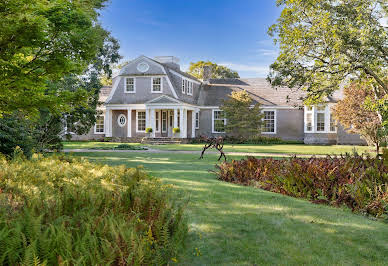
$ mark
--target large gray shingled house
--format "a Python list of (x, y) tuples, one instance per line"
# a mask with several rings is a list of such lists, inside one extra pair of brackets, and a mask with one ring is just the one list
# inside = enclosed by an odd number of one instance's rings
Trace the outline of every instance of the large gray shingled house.
[(330, 109), (342, 95), (338, 92), (328, 99), (325, 105), (309, 107), (303, 105), (303, 92), (286, 88), (272, 88), (265, 78), (235, 79), (207, 79), (208, 71), (204, 71), (204, 81), (199, 80), (192, 76), (180, 70), (179, 61), (175, 56), (163, 56), (152, 59), (145, 56), (140, 56), (127, 64), (113, 80), (112, 86), (102, 88), (100, 95), (100, 101), (104, 102), (103, 106), (99, 107), (103, 114), (97, 118), (97, 123), (87, 135), (80, 136), (74, 135), (73, 139), (83, 140), (110, 137), (130, 141), (139, 141), (146, 136), (145, 129), (150, 126), (153, 130), (152, 138), (173, 137), (173, 128), (180, 128), (179, 138), (186, 139), (202, 135), (213, 136), (224, 135), (224, 124), (226, 123), (219, 108), (222, 102), (233, 91), (246, 90), (256, 102), (261, 104), (264, 115), (264, 127), (261, 131), (262, 135), (277, 137), (287, 140), (303, 141), (307, 143), (338, 144), (365, 144), (358, 135), (348, 134), (341, 126), (336, 124), (331, 114)]

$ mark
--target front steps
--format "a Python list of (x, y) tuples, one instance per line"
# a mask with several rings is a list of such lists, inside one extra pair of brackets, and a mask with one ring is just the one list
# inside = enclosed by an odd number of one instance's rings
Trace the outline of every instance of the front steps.
[(164, 137), (160, 137), (150, 138), (146, 137), (142, 139), (141, 143), (146, 144), (156, 145), (173, 144), (181, 144), (182, 142), (182, 140), (177, 138)]

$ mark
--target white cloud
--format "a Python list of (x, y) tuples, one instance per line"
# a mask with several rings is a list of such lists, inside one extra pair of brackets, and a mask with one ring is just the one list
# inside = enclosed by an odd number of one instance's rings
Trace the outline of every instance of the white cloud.
[(240, 72), (245, 72), (250, 76), (252, 76), (247, 73), (251, 73), (259, 77), (266, 77), (269, 72), (269, 66), (264, 66), (241, 64), (228, 62), (224, 62), (219, 64), (227, 67), (235, 71)]
[(273, 40), (269, 39), (265, 39), (267, 40), (261, 40), (257, 41), (257, 44), (260, 46), (273, 46)]
[(274, 49), (261, 49), (263, 48), (259, 49), (258, 50), (259, 55), (264, 56), (276, 56), (278, 55), (278, 51)]

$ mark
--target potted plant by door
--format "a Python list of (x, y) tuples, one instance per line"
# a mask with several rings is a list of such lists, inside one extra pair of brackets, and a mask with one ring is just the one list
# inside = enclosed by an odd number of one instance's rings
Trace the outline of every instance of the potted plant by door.
[(173, 128), (172, 132), (173, 130), (173, 136), (174, 138), (178, 138), (179, 137), (180, 129), (181, 128)]
[(145, 131), (147, 135), (148, 138), (150, 138), (153, 131), (154, 130), (150, 127), (147, 127)]

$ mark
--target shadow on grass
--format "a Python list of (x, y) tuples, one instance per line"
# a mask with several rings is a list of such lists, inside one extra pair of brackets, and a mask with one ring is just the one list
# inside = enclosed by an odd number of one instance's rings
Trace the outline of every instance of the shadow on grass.
[[(187, 210), (190, 227), (185, 253), (180, 257), (180, 265), (228, 265), (276, 264), (299, 265), (303, 264), (324, 265), (352, 265), (356, 264), (385, 265), (388, 252), (388, 225), (370, 220), (360, 215), (353, 214), (347, 209), (340, 209), (322, 205), (315, 205), (306, 201), (250, 187), (241, 186), (220, 181), (208, 170), (214, 170), (217, 155), (208, 155), (206, 159), (198, 160), (198, 155), (188, 154), (113, 153), (106, 153), (91, 153), (75, 154), (95, 161), (112, 165), (124, 164), (131, 167), (141, 164), (154, 175), (161, 178), (165, 182), (171, 184), (178, 190), (187, 192), (191, 199)], [(233, 156), (236, 160), (242, 157)]]

